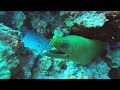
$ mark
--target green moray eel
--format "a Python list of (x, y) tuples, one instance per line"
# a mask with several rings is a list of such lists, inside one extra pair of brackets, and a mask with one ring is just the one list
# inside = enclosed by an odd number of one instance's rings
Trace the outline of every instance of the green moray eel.
[(76, 64), (85, 65), (89, 64), (92, 60), (100, 56), (100, 55), (103, 51), (105, 48), (105, 43), (104, 43), (100, 41), (88, 39), (80, 36), (72, 35), (67, 36), (58, 38), (51, 39), (50, 44), (50, 45), (54, 47), (58, 50), (64, 53), (60, 54), (58, 54), (60, 53), (54, 50), (53, 51), (51, 50), (50, 52), (46, 52), (45, 55), (53, 58), (60, 58), (69, 59), (76, 63)]

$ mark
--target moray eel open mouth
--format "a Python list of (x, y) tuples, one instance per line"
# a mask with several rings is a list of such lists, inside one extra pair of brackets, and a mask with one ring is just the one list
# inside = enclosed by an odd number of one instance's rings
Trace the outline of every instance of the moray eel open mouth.
[(48, 50), (47, 52), (50, 54), (66, 54), (64, 52), (57, 50)]
[(62, 42), (64, 41), (60, 39), (62, 38), (57, 38), (55, 39), (51, 39), (50, 41), (50, 45), (56, 49), (52, 50), (47, 50), (44, 54), (47, 56), (55, 58), (61, 58), (65, 59), (69, 58), (68, 54), (64, 52), (63, 48), (64, 49), (67, 49), (68, 48), (68, 44), (64, 42)]
[(44, 53), (46, 56), (58, 58), (64, 57), (62, 58), (67, 59), (69, 56), (65, 53), (56, 49), (57, 50), (48, 50), (45, 52)]

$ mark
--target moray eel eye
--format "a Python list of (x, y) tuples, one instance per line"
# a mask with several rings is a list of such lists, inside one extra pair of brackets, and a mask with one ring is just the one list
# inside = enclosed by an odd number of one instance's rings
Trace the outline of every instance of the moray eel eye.
[(68, 43), (63, 42), (61, 46), (61, 48), (68, 48)]
[(50, 41), (50, 45), (53, 46), (55, 42), (52, 38)]

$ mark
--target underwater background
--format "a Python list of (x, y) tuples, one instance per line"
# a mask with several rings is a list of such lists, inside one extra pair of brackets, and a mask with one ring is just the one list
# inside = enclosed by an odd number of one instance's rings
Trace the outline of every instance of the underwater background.
[(120, 79), (120, 11), (0, 11), (0, 79)]

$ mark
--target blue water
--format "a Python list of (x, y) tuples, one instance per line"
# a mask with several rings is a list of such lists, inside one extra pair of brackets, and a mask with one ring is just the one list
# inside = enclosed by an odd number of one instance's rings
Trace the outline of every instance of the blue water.
[(40, 53), (45, 50), (51, 49), (51, 46), (49, 44), (49, 40), (48, 40), (43, 36), (31, 30), (26, 30), (26, 32), (25, 36), (21, 39), (22, 41), (23, 43), (24, 41), (24, 46), (38, 51)]

